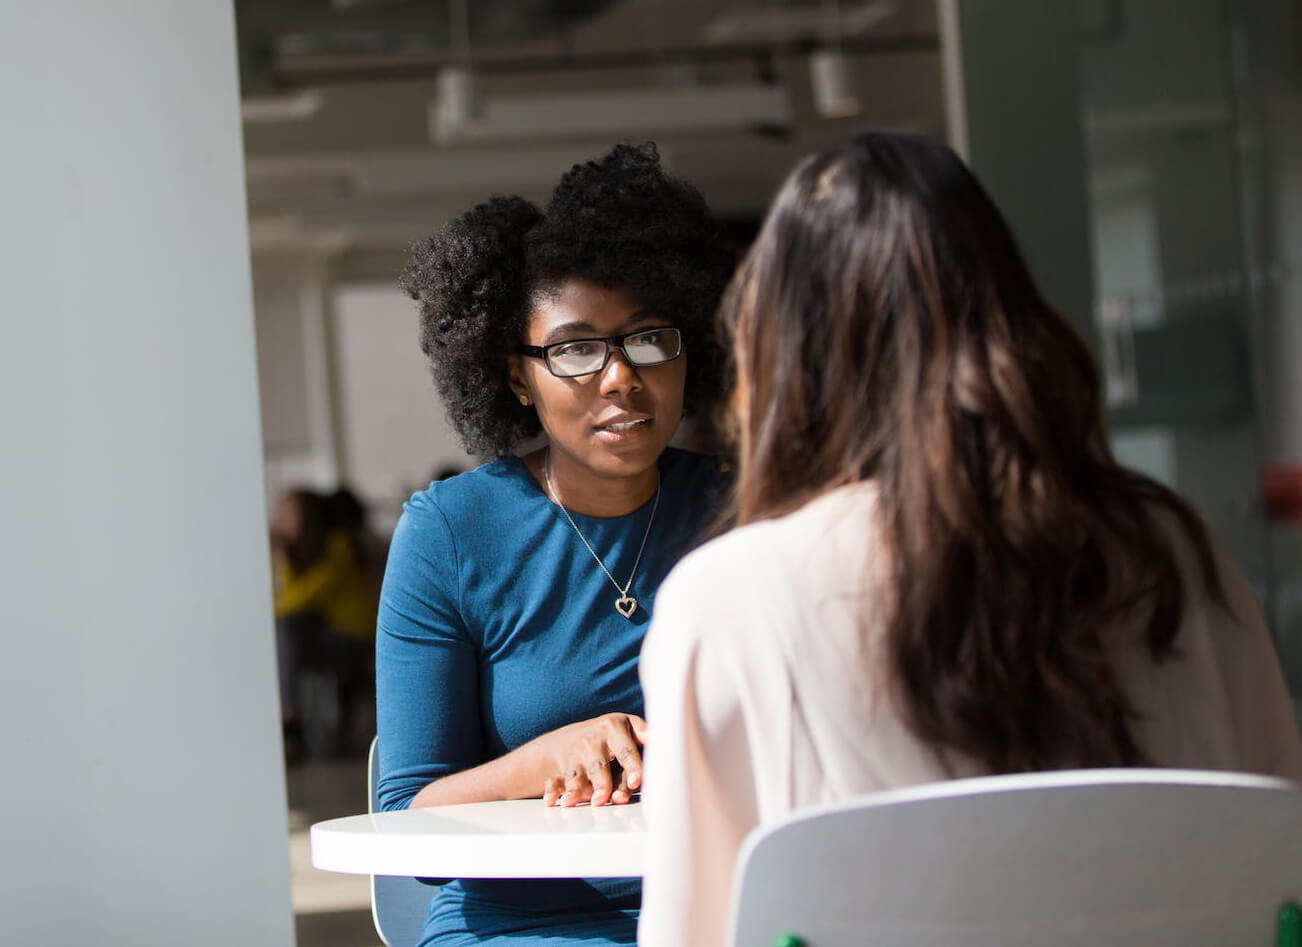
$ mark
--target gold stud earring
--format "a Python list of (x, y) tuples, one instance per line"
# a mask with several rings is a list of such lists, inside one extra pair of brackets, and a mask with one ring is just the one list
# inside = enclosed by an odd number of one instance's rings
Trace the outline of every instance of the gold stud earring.
[(522, 406), (529, 406), (531, 402), (529, 397), (527, 394), (521, 393), (518, 396), (519, 401)]

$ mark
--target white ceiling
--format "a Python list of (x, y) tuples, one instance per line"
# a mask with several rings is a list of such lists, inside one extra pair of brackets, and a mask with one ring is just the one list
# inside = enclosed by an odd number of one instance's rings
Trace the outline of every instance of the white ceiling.
[[(524, 133), (490, 142), (434, 144), (429, 133), (429, 108), (436, 95), (438, 67), (463, 57), (437, 30), (407, 38), (397, 15), (411, 5), (403, 0), (263, 0), (242, 27), (245, 101), (251, 108), (244, 127), (251, 235), (255, 255), (306, 252), (379, 261), (430, 232), (449, 216), (494, 193), (511, 192), (542, 200), (565, 168), (608, 149), (617, 138), (656, 139), (669, 167), (701, 188), (719, 214), (743, 220), (758, 217), (789, 166), (808, 151), (842, 140), (862, 125), (891, 125), (940, 133), (944, 127), (933, 0), (840, 0), (840, 38), (828, 30), (830, 3), (813, 0), (496, 0), (482, 7), (493, 22), (475, 20), (470, 54), (486, 103), (544, 95), (551, 109), (571, 95), (577, 109), (592, 92), (712, 89), (769, 80), (787, 92), (792, 120), (784, 127), (672, 131), (625, 120), (618, 136), (591, 129), (568, 135)], [(852, 60), (862, 112), (850, 119), (820, 119), (811, 103), (806, 53), (817, 44), (838, 43)], [(352, 41), (324, 31), (332, 10), (379, 51), (338, 49)], [(287, 106), (296, 118), (262, 121), (256, 110), (276, 112)], [(535, 41), (515, 40), (523, 24), (538, 31)], [(277, 2), (286, 5), (281, 22), (269, 13)], [(445, 4), (424, 3), (437, 14), (449, 14)], [(364, 29), (368, 12), (375, 15), (376, 30)], [(605, 7), (585, 20), (580, 13), (596, 7)], [(304, 33), (297, 16), (318, 31)], [(259, 52), (249, 51), (255, 33)]]

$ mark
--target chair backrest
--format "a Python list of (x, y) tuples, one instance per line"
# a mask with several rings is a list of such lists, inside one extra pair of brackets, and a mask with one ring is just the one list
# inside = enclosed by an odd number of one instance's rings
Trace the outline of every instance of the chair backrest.
[[(371, 900), (373, 921), (377, 932), (386, 947), (413, 947), (418, 943), (428, 912), (430, 902), (437, 889), (410, 877), (384, 876), (371, 876)], [(377, 746), (378, 740), (372, 739), (368, 756), (368, 813), (380, 811), (377, 788), (379, 768)]]
[(871, 943), (876, 947), (951, 944), (977, 946), (1157, 944), (1274, 944), (1277, 917), (1284, 904), (1302, 899), (1302, 793), (1295, 784), (1271, 778), (1218, 772), (1142, 769), (1042, 773), (960, 780), (877, 793), (799, 814), (750, 833), (741, 851), (734, 880), (731, 944), (768, 947), (782, 941), (818, 947)]

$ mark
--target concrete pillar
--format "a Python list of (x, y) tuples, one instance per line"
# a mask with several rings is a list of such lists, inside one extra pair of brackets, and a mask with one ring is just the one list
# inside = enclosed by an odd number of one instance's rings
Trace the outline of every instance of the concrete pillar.
[(0, 288), (4, 328), (0, 352), (0, 447), (3, 458), (0, 543), (0, 715), (5, 731), (0, 804), (6, 823), (0, 850), (0, 939), (12, 944), (289, 945), (293, 940), (265, 527), (232, 4), (227, 0), (49, 0), (0, 4)]
[(1093, 287), (1084, 135), (1081, 120), (1080, 50), (1075, 3), (1062, 0), (937, 0), (941, 29), (948, 132), (952, 146), (962, 153), (1010, 222), (1044, 295), (1071, 320), (1093, 348)]

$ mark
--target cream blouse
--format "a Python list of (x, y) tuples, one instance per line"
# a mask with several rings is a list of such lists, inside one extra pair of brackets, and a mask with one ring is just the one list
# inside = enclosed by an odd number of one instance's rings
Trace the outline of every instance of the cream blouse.
[[(951, 756), (949, 768), (905, 727), (885, 694), (881, 623), (872, 609), (881, 575), (874, 485), (861, 483), (829, 493), (787, 516), (741, 527), (703, 546), (683, 560), (661, 585), (640, 665), (649, 725), (643, 796), (649, 847), (638, 941), (645, 945), (718, 945), (725, 935), (734, 860), (747, 831), (800, 808), (880, 789), (980, 774), (980, 768)], [(1253, 594), (1237, 568), (1218, 551), (1218, 563), (1230, 607), (1228, 612), (1204, 598), (1190, 550), (1176, 538), (1189, 593), (1175, 658), (1158, 665), (1128, 646), (1117, 651), (1117, 666), (1128, 694), (1142, 716), (1137, 733), (1149, 756), (1162, 766), (1240, 770), (1302, 779), (1302, 742), (1279, 664)]]

